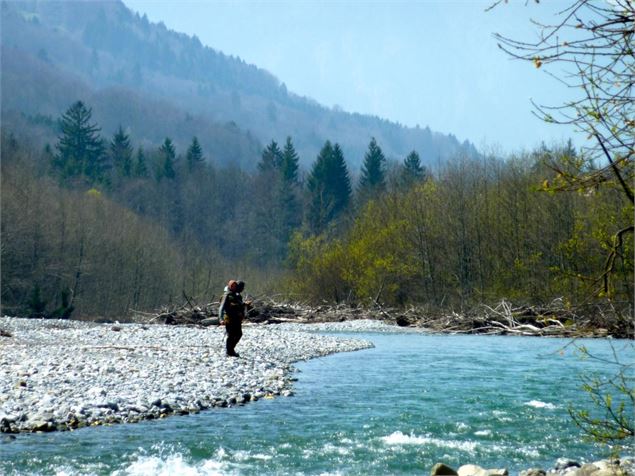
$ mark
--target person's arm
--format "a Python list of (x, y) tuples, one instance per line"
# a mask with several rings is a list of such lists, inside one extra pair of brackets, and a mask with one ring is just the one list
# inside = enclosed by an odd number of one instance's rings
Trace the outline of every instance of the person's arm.
[(219, 317), (219, 323), (223, 323), (224, 322), (225, 312), (225, 308), (227, 295), (228, 294), (224, 293), (221, 299), (219, 307), (219, 313), (218, 311)]

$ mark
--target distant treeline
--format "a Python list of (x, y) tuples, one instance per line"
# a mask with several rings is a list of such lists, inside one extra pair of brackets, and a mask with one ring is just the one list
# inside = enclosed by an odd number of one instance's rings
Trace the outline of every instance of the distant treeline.
[[(292, 138), (280, 145), (273, 140), (263, 151), (256, 171), (249, 173), (232, 164), (212, 166), (195, 136), (186, 151), (177, 151), (170, 138), (146, 150), (136, 146), (123, 126), (109, 139), (101, 138), (99, 126), (92, 121), (90, 108), (78, 101), (60, 118), (61, 134), (57, 143), (39, 152), (2, 130), (2, 313), (51, 316), (114, 316), (123, 318), (133, 310), (149, 310), (183, 301), (183, 294), (202, 304), (217, 296), (228, 277), (243, 277), (252, 291), (276, 292), (298, 300), (457, 306), (505, 298), (529, 302), (545, 301), (562, 296), (574, 302), (594, 295), (595, 281), (604, 272), (607, 244), (611, 236), (632, 218), (632, 206), (624, 202), (618, 191), (608, 189), (553, 193), (547, 183), (556, 175), (549, 163), (572, 168), (576, 152), (570, 146), (555, 150), (544, 149), (508, 159), (456, 157), (431, 174), (414, 150), (400, 163), (388, 163), (377, 140), (370, 141), (357, 183), (353, 183), (340, 145), (327, 141), (307, 173), (302, 172)], [(610, 293), (615, 300), (633, 300), (633, 240), (629, 237), (623, 252), (616, 260)]]

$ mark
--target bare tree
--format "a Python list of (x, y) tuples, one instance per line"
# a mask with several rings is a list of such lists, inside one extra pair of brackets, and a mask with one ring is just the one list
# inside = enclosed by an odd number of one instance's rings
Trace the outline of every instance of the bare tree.
[[(545, 24), (532, 20), (541, 33), (537, 41), (527, 42), (495, 34), (499, 47), (514, 58), (532, 62), (536, 68), (562, 67), (556, 72), (547, 72), (576, 93), (575, 99), (559, 105), (545, 105), (534, 103), (534, 113), (546, 122), (572, 125), (592, 139), (591, 145), (583, 149), (580, 157), (573, 154), (567, 161), (551, 164), (558, 176), (554, 183), (544, 183), (550, 190), (582, 190), (591, 191), (599, 186), (619, 187), (631, 207), (635, 201), (633, 190), (635, 147), (635, 120), (633, 96), (633, 87), (635, 75), (635, 2), (631, 0), (575, 0), (569, 6), (558, 13), (555, 24)], [(609, 294), (611, 275), (615, 268), (616, 259), (622, 252), (625, 235), (633, 233), (634, 227), (631, 222), (613, 235), (601, 280), (604, 293)], [(500, 4), (498, 0), (488, 10)]]

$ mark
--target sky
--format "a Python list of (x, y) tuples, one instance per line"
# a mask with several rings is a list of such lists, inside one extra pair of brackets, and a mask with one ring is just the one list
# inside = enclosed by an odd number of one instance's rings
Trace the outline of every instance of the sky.
[(555, 13), (565, 8), (571, 1), (553, 0), (537, 4), (532, 0), (510, 0), (485, 13), (494, 0), (434, 1), (422, 0), (394, 1), (370, 0), (260, 0), (204, 1), (182, 0), (124, 0), (125, 5), (156, 22), (162, 21), (170, 29), (196, 36), (206, 45), (270, 71), (295, 94), (309, 97), (328, 107), (336, 106), (346, 111), (374, 115), (409, 126), (428, 126), (434, 131), (453, 134), (461, 141), (467, 139), (481, 149), (508, 153), (531, 149), (543, 142), (550, 144), (572, 137), (579, 146), (583, 141), (571, 129), (543, 122), (532, 114), (531, 99), (543, 105), (561, 105), (572, 92), (545, 72), (529, 63), (511, 59), (497, 47), (493, 32), (525, 40), (537, 39), (538, 31), (529, 19), (553, 23)]

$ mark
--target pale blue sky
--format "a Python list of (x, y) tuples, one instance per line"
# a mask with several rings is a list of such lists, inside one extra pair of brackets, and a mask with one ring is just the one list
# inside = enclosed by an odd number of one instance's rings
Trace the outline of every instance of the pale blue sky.
[(312, 98), (329, 107), (336, 105), (347, 111), (372, 114), (410, 126), (421, 125), (443, 133), (453, 133), (461, 140), (468, 139), (478, 147), (500, 146), (505, 153), (531, 148), (545, 142), (563, 141), (574, 133), (560, 126), (545, 124), (531, 114), (530, 97), (542, 104), (561, 104), (569, 93), (563, 85), (528, 63), (511, 60), (497, 48), (492, 32), (497, 32), (523, 39), (535, 39), (538, 30), (529, 22), (532, 18), (554, 23), (554, 13), (566, 7), (571, 2), (554, 0), (536, 5), (533, 0), (520, 0), (501, 5), (486, 14), (484, 10), (493, 0), (437, 1), (302, 1), (191, 1), (123, 0), (133, 10), (145, 13), (152, 22), (163, 21), (168, 28), (199, 37), (202, 43), (268, 70), (287, 85), (290, 91)]

